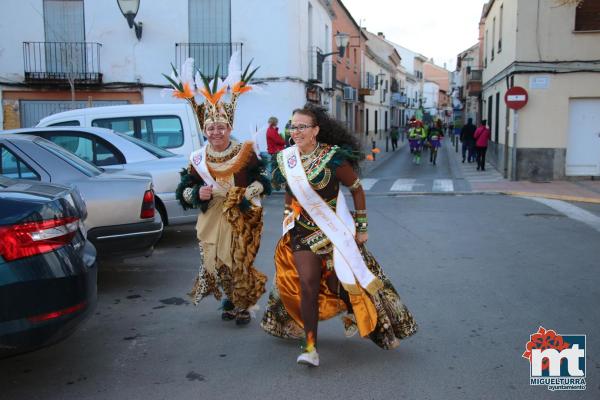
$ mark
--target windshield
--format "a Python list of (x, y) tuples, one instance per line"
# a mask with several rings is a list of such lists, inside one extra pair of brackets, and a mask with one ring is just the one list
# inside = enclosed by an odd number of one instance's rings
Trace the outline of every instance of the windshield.
[(113, 131), (114, 133), (127, 140), (141, 147), (145, 150), (149, 152), (158, 158), (163, 158), (172, 157), (176, 155), (176, 154), (145, 141), (143, 141), (123, 133), (119, 132)]
[(66, 162), (87, 176), (91, 177), (96, 176), (102, 173), (102, 171), (94, 165), (84, 160), (69, 152), (63, 148), (57, 145), (52, 142), (43, 139), (41, 140), (37, 140), (35, 141), (38, 145), (52, 153)]

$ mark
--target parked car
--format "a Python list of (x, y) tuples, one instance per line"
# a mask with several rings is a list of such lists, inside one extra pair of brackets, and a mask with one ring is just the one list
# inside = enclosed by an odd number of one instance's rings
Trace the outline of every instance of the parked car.
[(122, 171), (104, 171), (67, 151), (61, 147), (43, 138), (27, 135), (0, 134), (0, 175), (10, 178), (28, 179), (76, 186), (86, 203), (88, 214), (85, 224), (88, 231), (88, 237), (97, 249), (99, 256), (118, 256), (149, 255), (162, 232), (163, 226), (159, 213), (155, 212), (154, 195), (151, 178), (148, 173), (129, 174)]
[(99, 107), (77, 109), (58, 113), (44, 118), (38, 123), (37, 127), (64, 126), (98, 127), (112, 129), (187, 157), (202, 146), (203, 140), (195, 114), (189, 105), (185, 103), (175, 104), (139, 104)]
[(198, 213), (197, 209), (183, 210), (176, 198), (175, 192), (180, 179), (179, 172), (189, 164), (188, 157), (177, 155), (152, 144), (140, 140), (125, 134), (102, 128), (76, 127), (36, 127), (7, 131), (3, 133), (16, 134), (28, 134), (42, 137), (55, 143), (83, 159), (105, 169), (120, 169), (130, 172), (148, 172), (152, 177), (154, 188), (156, 206), (165, 225), (171, 225), (194, 222)]
[(34, 349), (55, 342), (68, 336), (95, 308), (97, 293), (96, 249), (87, 239), (84, 223), (87, 214), (85, 205), (76, 188), (27, 180), (14, 180), (0, 176), (0, 356), (6, 356)]

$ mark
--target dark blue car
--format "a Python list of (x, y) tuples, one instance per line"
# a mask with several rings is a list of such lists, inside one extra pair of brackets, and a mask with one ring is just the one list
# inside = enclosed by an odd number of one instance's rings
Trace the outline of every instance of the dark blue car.
[(28, 180), (14, 180), (0, 176), (0, 357), (27, 351), (50, 344), (66, 337), (76, 328), (95, 307), (97, 294), (96, 248), (87, 240), (83, 222), (87, 214), (85, 205), (76, 189), (57, 185)]

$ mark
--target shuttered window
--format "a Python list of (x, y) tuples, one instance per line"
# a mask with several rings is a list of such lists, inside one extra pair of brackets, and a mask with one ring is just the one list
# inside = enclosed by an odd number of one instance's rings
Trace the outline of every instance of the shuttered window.
[(576, 8), (575, 27), (575, 31), (600, 31), (600, 1), (596, 0), (585, 0)]
[(44, 0), (44, 20), (45, 38), (47, 42), (85, 42), (84, 25), (84, 7), (83, 0)]
[(195, 65), (202, 71), (208, 74), (212, 74), (217, 65), (221, 65), (221, 73), (226, 66), (232, 51), (231, 40), (231, 0), (189, 0), (189, 32), (190, 52), (189, 56), (195, 59)]

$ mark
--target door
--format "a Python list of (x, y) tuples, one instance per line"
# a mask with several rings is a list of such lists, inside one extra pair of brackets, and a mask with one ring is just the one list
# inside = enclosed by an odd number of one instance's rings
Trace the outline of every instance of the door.
[(571, 176), (596, 176), (600, 175), (600, 98), (594, 99), (571, 99), (569, 105), (569, 127), (566, 156), (566, 175)]

